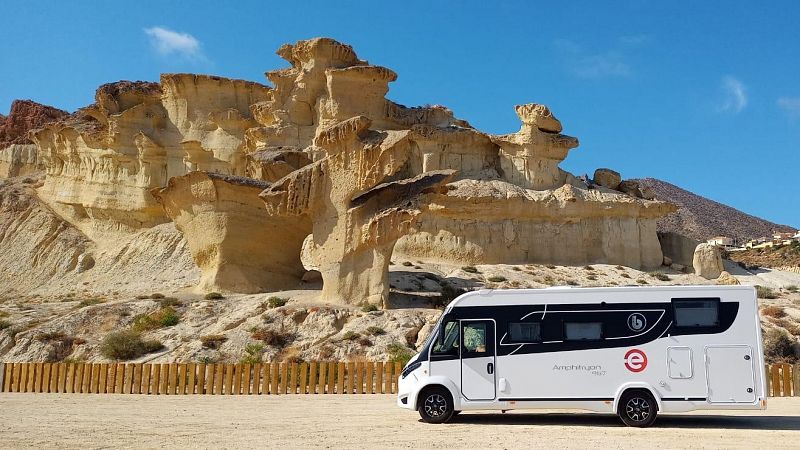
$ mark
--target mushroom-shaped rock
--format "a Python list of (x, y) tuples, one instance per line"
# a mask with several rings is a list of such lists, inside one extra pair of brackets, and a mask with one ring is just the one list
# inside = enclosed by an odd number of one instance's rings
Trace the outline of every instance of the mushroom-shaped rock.
[(257, 195), (270, 185), (259, 180), (201, 172), (193, 172), (187, 175), (170, 179), (167, 187), (155, 189), (151, 192), (162, 204), (166, 213), (186, 238), (193, 257), (202, 274), (198, 291), (219, 290), (241, 293), (254, 293), (287, 289), (297, 286), (304, 272), (300, 257), (303, 240), (311, 232), (311, 225), (306, 217), (270, 216)]
[(695, 250), (693, 260), (693, 266), (696, 274), (707, 279), (717, 279), (722, 273), (724, 269), (723, 263), (720, 250), (716, 245), (705, 243), (700, 243)]
[(555, 117), (547, 106), (541, 104), (531, 103), (515, 106), (515, 111), (524, 124), (534, 126), (543, 132), (554, 133), (560, 133), (562, 130), (562, 126), (559, 120)]
[(578, 140), (573, 137), (560, 134), (561, 125), (544, 105), (530, 104), (515, 107), (522, 122), (521, 130), (514, 134), (491, 136), (492, 141), (500, 147), (499, 156), (500, 167), (506, 180), (528, 189), (541, 190), (554, 189), (566, 184), (566, 173), (558, 168), (559, 163), (565, 159), (570, 149), (578, 147)]
[(618, 189), (621, 181), (621, 177), (620, 173), (610, 169), (604, 168), (599, 168), (595, 170), (593, 179), (595, 183), (601, 186), (614, 190)]
[(326, 151), (327, 156), (292, 173), (263, 191), (260, 195), (270, 215), (301, 216), (309, 218), (313, 224), (311, 242), (306, 241), (305, 258), (318, 267), (323, 279), (322, 300), (336, 303), (388, 305), (388, 267), (393, 248), (398, 238), (415, 230), (417, 216), (425, 210), (425, 194), (434, 193), (453, 176), (453, 170), (427, 172), (412, 178), (380, 184), (384, 179), (396, 173), (408, 159), (410, 148), (407, 132), (369, 130), (371, 120), (358, 116), (319, 131), (314, 143)]

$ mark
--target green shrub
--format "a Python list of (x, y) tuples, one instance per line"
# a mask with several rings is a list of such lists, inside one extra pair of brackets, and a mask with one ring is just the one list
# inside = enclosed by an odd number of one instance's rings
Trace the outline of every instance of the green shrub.
[(410, 359), (414, 356), (414, 352), (406, 346), (396, 342), (387, 346), (387, 352), (390, 362), (400, 363), (404, 367)]
[[(790, 285), (785, 288), (788, 291), (793, 293), (798, 292), (799, 289), (798, 286), (794, 285)], [(798, 241), (796, 242), (800, 242), (800, 241)]]
[(549, 264), (545, 266), (546, 268), (551, 269), (556, 269), (556, 266), (551, 264)]
[(0, 330), (4, 330), (11, 327), (12, 324), (9, 321), (0, 319)]
[(156, 300), (165, 298), (165, 296), (163, 294), (159, 293), (154, 293), (149, 297), (152, 299), (156, 299)]
[(758, 298), (767, 299), (775, 299), (779, 296), (770, 288), (759, 285), (755, 286)]
[(383, 328), (375, 326), (371, 326), (366, 329), (368, 334), (375, 336), (383, 335), (387, 333), (386, 332)]
[(159, 327), (158, 323), (149, 315), (143, 314), (139, 314), (133, 318), (131, 326), (132, 330), (139, 333), (148, 331), (156, 329)]
[(159, 310), (152, 315), (153, 318), (160, 327), (168, 327), (176, 325), (180, 322), (180, 317), (174, 308), (170, 307), (164, 307)]
[(367, 304), (363, 306), (362, 305), (361, 311), (367, 313), (377, 311), (378, 309), (377, 305), (371, 304)]
[(640, 284), (644, 285), (649, 284), (646, 280), (642, 279), (638, 279), (635, 281), (639, 284)]
[(140, 334), (132, 330), (124, 330), (111, 333), (104, 338), (100, 345), (100, 353), (105, 357), (109, 359), (120, 360), (130, 360), (162, 349), (163, 345), (160, 341), (154, 340), (143, 340)]
[(273, 297), (267, 298), (267, 303), (270, 308), (273, 308), (285, 306), (288, 300), (287, 298)]
[(181, 301), (178, 299), (174, 297), (165, 297), (159, 301), (159, 303), (162, 308), (167, 307), (179, 307), (183, 305)]
[(487, 280), (491, 282), (503, 282), (507, 280), (505, 277), (501, 276), (492, 276), (487, 278)]
[(205, 293), (204, 299), (209, 300), (215, 300), (224, 299), (223, 295), (217, 292), (210, 292), (206, 294)]
[(241, 364), (256, 364), (261, 362), (264, 351), (264, 346), (259, 343), (251, 343), (246, 346), (244, 350), (244, 354), (240, 360)]
[(347, 340), (352, 341), (357, 339), (361, 337), (359, 333), (351, 331), (347, 331), (343, 336), (342, 340)]
[(591, 271), (595, 270), (593, 266), (589, 265), (587, 265), (583, 267), (584, 270)]
[(97, 298), (92, 298), (90, 299), (84, 299), (79, 302), (77, 306), (79, 308), (81, 308), (96, 305), (102, 303), (104, 303), (104, 300)]
[(566, 284), (570, 286), (578, 286), (579, 284), (579, 283), (573, 280), (569, 279), (565, 281)]
[(134, 331), (139, 333), (165, 327), (174, 326), (180, 322), (180, 317), (174, 308), (170, 307), (164, 307), (155, 312), (148, 315), (142, 314), (135, 316), (132, 322), (131, 329)]
[(630, 279), (631, 277), (630, 275), (626, 273), (623, 273), (619, 275), (624, 278)]
[(200, 339), (203, 348), (214, 349), (218, 349), (222, 344), (228, 340), (227, 336), (216, 334), (218, 335), (209, 335), (201, 336)]
[(653, 271), (655, 272), (649, 272), (648, 275), (661, 281), (668, 281), (670, 280), (669, 276), (663, 273)]
[(461, 268), (464, 272), (471, 273), (480, 273), (476, 267), (472, 266), (464, 266)]

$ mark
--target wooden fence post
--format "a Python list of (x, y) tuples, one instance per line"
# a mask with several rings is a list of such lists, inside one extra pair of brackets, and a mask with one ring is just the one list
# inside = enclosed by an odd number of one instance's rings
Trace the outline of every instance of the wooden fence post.
[(792, 369), (793, 379), (793, 395), (796, 397), (800, 397), (800, 364), (795, 364)]
[(392, 366), (391, 362), (386, 362), (384, 366), (384, 382), (383, 393), (388, 394), (392, 393)]
[(283, 394), (287, 394), (288, 372), (288, 365), (285, 361), (279, 364), (281, 368), (280, 373), (281, 378), (280, 382), (280, 386), (279, 393)]
[(265, 363), (262, 365), (263, 371), (261, 386), (261, 395), (269, 395), (270, 391), (271, 369), (270, 363)]
[(269, 365), (271, 366), (270, 371), (271, 380), (270, 387), (270, 395), (278, 395), (279, 377), (279, 372), (280, 368), (278, 362), (274, 362)]
[(342, 361), (338, 363), (337, 388), (337, 394), (344, 394), (345, 365)]
[(304, 362), (300, 366), (300, 387), (299, 394), (307, 394), (308, 370), (308, 364)]
[(299, 365), (297, 362), (292, 362), (291, 365), (290, 391), (291, 394), (297, 394), (297, 384)]
[(310, 364), (309, 382), (308, 389), (308, 394), (316, 394), (317, 374), (317, 364), (314, 360)]
[(394, 381), (392, 394), (395, 394), (399, 392), (399, 383), (400, 375), (402, 370), (402, 366), (400, 362), (395, 362), (394, 365)]
[(319, 363), (318, 369), (319, 371), (319, 394), (326, 394), (326, 383), (327, 363), (323, 361)]

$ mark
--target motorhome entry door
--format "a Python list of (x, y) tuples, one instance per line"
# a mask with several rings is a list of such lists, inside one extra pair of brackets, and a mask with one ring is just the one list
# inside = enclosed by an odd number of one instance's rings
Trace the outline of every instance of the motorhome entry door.
[(461, 320), (461, 389), (463, 396), (469, 400), (493, 400), (496, 394), (495, 387), (496, 362), (495, 351), (495, 322), (491, 320)]

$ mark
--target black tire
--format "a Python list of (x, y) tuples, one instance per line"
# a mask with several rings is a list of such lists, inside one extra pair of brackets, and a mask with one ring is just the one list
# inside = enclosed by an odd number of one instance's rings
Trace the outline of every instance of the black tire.
[(418, 403), (418, 411), (421, 417), (424, 422), (437, 424), (446, 422), (452, 418), (455, 412), (452, 397), (447, 389), (440, 387), (431, 387), (422, 391)]
[(633, 427), (647, 427), (653, 424), (656, 420), (658, 409), (656, 401), (648, 391), (644, 390), (632, 390), (624, 392), (618, 404), (618, 414), (625, 425)]

